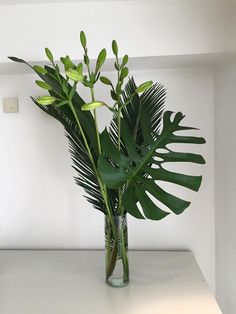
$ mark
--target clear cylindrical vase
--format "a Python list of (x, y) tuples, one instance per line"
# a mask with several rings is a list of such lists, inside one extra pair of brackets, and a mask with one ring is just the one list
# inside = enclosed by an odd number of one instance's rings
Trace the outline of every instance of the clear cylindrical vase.
[(128, 238), (127, 219), (126, 215), (109, 216), (105, 214), (105, 231), (106, 253), (106, 280), (107, 284), (113, 287), (122, 287), (126, 286), (129, 282), (129, 273), (128, 250)]

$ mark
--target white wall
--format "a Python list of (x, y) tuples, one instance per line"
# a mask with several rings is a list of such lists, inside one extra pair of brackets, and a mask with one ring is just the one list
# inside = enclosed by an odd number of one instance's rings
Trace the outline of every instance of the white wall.
[(1, 41), (0, 62), (7, 61), (6, 57), (13, 54), (29, 60), (45, 60), (42, 47), (50, 46), (57, 58), (65, 53), (76, 59), (82, 54), (79, 43), (79, 33), (81, 29), (85, 30), (88, 36), (91, 55), (94, 58), (104, 45), (108, 48), (112, 39), (116, 38), (122, 49), (126, 50), (131, 57), (166, 55), (175, 55), (211, 53), (230, 50), (236, 47), (235, 39), (230, 41), (226, 40), (233, 31), (234, 23), (233, 14), (235, 5), (225, 0), (154, 0), (152, 1), (115, 1), (90, 3), (92, 2), (25, 5), (1, 5), (0, 10), (0, 35)]
[(235, 201), (236, 181), (236, 143), (235, 139), (236, 131), (236, 63), (223, 65), (217, 68), (216, 73), (216, 151), (216, 206), (216, 286), (217, 298), (220, 303), (225, 314), (232, 314), (236, 313), (236, 302), (235, 298), (236, 292), (236, 245), (235, 247), (236, 231), (235, 225), (236, 219)]
[[(63, 134), (63, 129), (58, 123), (35, 107), (29, 99), (29, 95), (37, 95), (40, 90), (33, 84), (34, 75), (16, 76), (0, 76), (0, 97), (18, 96), (20, 103), (20, 114), (5, 114), (0, 111), (0, 141), (1, 145), (0, 164), (0, 248), (102, 248), (104, 244), (103, 223), (103, 216), (92, 208), (82, 196), (83, 191), (75, 185), (72, 178), (74, 173), (70, 166), (71, 162), (67, 150), (67, 142)], [(192, 201), (191, 207), (181, 216), (171, 215), (161, 222), (141, 221), (129, 217), (129, 240), (131, 248), (154, 249), (189, 249), (193, 251), (208, 282), (214, 288), (214, 151), (214, 99), (213, 72), (210, 68), (184, 69), (137, 71), (133, 73), (138, 83), (150, 79), (163, 82), (168, 89), (167, 108), (176, 111), (181, 110), (186, 114), (185, 123), (201, 128), (199, 135), (205, 136), (208, 144), (195, 147), (189, 146), (189, 150), (199, 152), (203, 154), (207, 162), (206, 166), (190, 165), (181, 165), (181, 169), (187, 173), (198, 174), (203, 173), (203, 183), (199, 193), (192, 192), (169, 185), (170, 191)], [(97, 91), (97, 98), (108, 100), (106, 95), (107, 87), (100, 87)], [(101, 126), (108, 122), (109, 116), (101, 109), (100, 114)], [(110, 77), (115, 74), (107, 73)]]

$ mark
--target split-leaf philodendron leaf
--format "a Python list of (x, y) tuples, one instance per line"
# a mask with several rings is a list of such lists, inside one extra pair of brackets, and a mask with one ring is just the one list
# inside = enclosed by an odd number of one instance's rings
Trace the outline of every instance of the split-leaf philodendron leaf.
[[(123, 143), (126, 149), (126, 154), (119, 151), (106, 129), (101, 136), (102, 146), (104, 155), (98, 159), (98, 167), (103, 180), (109, 188), (118, 189), (125, 185), (122, 201), (125, 210), (137, 218), (145, 218), (156, 220), (160, 220), (170, 213), (165, 211), (154, 203), (149, 195), (151, 195), (176, 214), (181, 214), (190, 204), (190, 202), (177, 197), (165, 191), (158, 183), (158, 181), (164, 181), (173, 183), (190, 189), (194, 191), (198, 191), (202, 178), (201, 176), (194, 176), (177, 173), (166, 170), (163, 166), (164, 163), (169, 161), (184, 162), (190, 162), (200, 164), (206, 163), (201, 155), (189, 153), (175, 152), (167, 147), (168, 144), (177, 143), (203, 144), (205, 141), (203, 137), (183, 136), (175, 133), (178, 131), (191, 130), (195, 128), (183, 126), (180, 123), (184, 117), (181, 112), (175, 114), (167, 110), (163, 116), (163, 124), (162, 131), (158, 134), (149, 130), (150, 123), (149, 122), (150, 117), (145, 113), (145, 107), (140, 116), (140, 122), (143, 127), (143, 133), (144, 139), (142, 147), (136, 144), (132, 135), (132, 132), (125, 120), (122, 121), (122, 137)], [(143, 213), (139, 209), (137, 204), (140, 203)]]

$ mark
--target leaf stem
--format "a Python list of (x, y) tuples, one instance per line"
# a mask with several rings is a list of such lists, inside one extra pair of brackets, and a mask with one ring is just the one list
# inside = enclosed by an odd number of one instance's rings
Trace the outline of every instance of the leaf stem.
[[(118, 136), (118, 140), (117, 138), (118, 144), (118, 149), (120, 152), (121, 148), (121, 109), (121, 105), (119, 92), (117, 92), (117, 98), (118, 111), (117, 120)], [(121, 212), (122, 210), (121, 207), (122, 197), (121, 192), (121, 188), (118, 188), (118, 212), (122, 213)], [(120, 69), (119, 60), (117, 54), (116, 55), (117, 73), (117, 85), (119, 84), (120, 80)], [(112, 84), (112, 86), (114, 92), (114, 88)]]
[(76, 122), (80, 131), (81, 134), (87, 151), (95, 173), (97, 178), (104, 201), (106, 207), (107, 213), (109, 217), (113, 230), (113, 231), (115, 235), (115, 225), (112, 216), (112, 212), (109, 205), (107, 192), (106, 187), (103, 183), (97, 170), (94, 159), (93, 158), (91, 150), (89, 146), (88, 142), (81, 125), (76, 112), (73, 105), (71, 101), (69, 101), (69, 105), (72, 112), (76, 120)]
[[(99, 155), (101, 155), (101, 145), (100, 136), (98, 128), (98, 124), (97, 120), (96, 109), (93, 110), (95, 124), (96, 132), (97, 141), (98, 147)], [(90, 87), (92, 101), (96, 100), (95, 99), (94, 94), (94, 87), (92, 87), (91, 89)]]
[(141, 110), (141, 102), (139, 97), (138, 96), (139, 100), (139, 105), (138, 114), (134, 130), (134, 141), (136, 141), (137, 137), (138, 128), (140, 120)]

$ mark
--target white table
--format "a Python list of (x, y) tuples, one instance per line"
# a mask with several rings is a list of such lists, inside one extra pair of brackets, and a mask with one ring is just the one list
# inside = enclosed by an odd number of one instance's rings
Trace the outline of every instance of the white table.
[(104, 282), (104, 251), (28, 251), (1, 250), (0, 255), (0, 314), (7, 314), (218, 314), (222, 313), (209, 289), (191, 252), (149, 251), (134, 251), (129, 253), (130, 258), (131, 280), (130, 284), (124, 288), (110, 288)]

